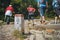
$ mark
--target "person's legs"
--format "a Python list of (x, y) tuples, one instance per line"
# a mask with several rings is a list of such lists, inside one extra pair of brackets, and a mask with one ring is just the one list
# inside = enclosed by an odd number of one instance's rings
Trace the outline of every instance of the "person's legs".
[(31, 15), (29, 13), (28, 16), (28, 26), (30, 23)]
[(34, 14), (32, 12), (31, 17), (32, 21), (34, 18)]
[(28, 20), (33, 19), (34, 14), (32, 12), (28, 14)]
[(45, 17), (43, 15), (42, 17), (42, 21), (45, 21)]
[(30, 15), (28, 13), (28, 21), (30, 21)]
[(55, 18), (55, 24), (57, 24), (57, 15)]
[(31, 18), (33, 26), (34, 26), (34, 14), (32, 12), (31, 17)]
[(60, 10), (56, 8), (54, 9), (55, 11), (55, 15), (56, 15), (55, 19), (55, 23), (56, 25), (58, 21), (59, 23), (60, 19), (59, 21), (60, 17)]
[(40, 7), (40, 13), (41, 19), (41, 23), (45, 22), (45, 17), (44, 16), (45, 12), (45, 8)]
[(59, 17), (60, 19), (60, 14)]
[(6, 20), (7, 24), (10, 24), (10, 16), (7, 15)]
[(7, 15), (5, 15), (4, 22), (6, 22)]
[(60, 22), (60, 14), (59, 16), (59, 24)]

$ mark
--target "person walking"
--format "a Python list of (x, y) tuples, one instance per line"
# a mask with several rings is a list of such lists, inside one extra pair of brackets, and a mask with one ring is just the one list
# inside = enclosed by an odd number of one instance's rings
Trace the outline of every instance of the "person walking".
[[(33, 22), (34, 17), (34, 13), (36, 9), (31, 6), (33, 5), (29, 5), (27, 8), (28, 14), (28, 20), (30, 21), (31, 18), (32, 20)], [(34, 25), (34, 22), (33, 23)]]
[(29, 5), (29, 7), (27, 7), (28, 14), (28, 18), (30, 21), (30, 17), (32, 20), (34, 17), (33, 18), (34, 14), (34, 13), (36, 9), (31, 6), (33, 5)]
[(53, 9), (56, 16), (55, 17), (55, 23), (56, 25), (58, 20), (59, 21), (58, 19), (60, 19), (60, 0), (53, 0), (52, 3)]
[(10, 16), (11, 18), (13, 11), (14, 13), (14, 7), (13, 9), (12, 5), (9, 5), (5, 10), (5, 22), (6, 20), (7, 24), (10, 24)]
[(42, 24), (45, 23), (45, 16), (44, 18), (45, 14), (46, 8), (48, 8), (48, 1), (46, 0), (37, 0), (38, 11), (40, 14), (41, 18), (41, 22)]

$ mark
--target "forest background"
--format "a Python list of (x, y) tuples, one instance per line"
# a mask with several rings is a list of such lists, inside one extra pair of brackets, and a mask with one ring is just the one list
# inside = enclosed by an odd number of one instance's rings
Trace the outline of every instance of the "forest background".
[[(24, 18), (27, 19), (27, 17), (28, 13), (26, 8), (30, 5), (32, 5), (35, 9), (36, 7), (36, 10), (34, 14), (36, 14), (34, 16), (35, 18), (39, 18), (39, 14), (37, 5), (37, 1), (36, 3), (37, 0), (1, 0), (0, 3), (0, 20), (3, 20), (4, 19), (5, 9), (9, 4), (13, 5), (15, 13), (16, 14), (24, 14)], [(52, 4), (52, 0), (48, 0), (48, 6), (49, 4), (48, 10), (45, 14), (46, 17), (49, 18), (54, 18), (55, 16), (55, 14), (53, 10)], [(12, 18), (13, 20), (13, 17)]]

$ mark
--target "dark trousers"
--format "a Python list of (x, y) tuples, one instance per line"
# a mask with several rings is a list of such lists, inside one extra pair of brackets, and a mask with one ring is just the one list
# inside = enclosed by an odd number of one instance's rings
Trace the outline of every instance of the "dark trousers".
[(29, 19), (33, 20), (34, 18), (34, 14), (28, 14), (28, 20), (31, 20)]
[(60, 9), (56, 8), (54, 8), (55, 12), (55, 15), (58, 17), (60, 14)]
[(6, 15), (5, 16), (5, 22), (8, 24), (10, 24), (10, 16)]

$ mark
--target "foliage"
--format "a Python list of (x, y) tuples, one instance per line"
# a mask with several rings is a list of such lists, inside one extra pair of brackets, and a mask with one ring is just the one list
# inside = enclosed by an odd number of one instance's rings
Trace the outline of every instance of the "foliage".
[[(2, 7), (0, 7), (0, 11), (1, 13), (0, 14), (3, 15), (4, 15), (4, 11), (6, 7), (10, 4), (12, 4), (15, 10), (15, 13), (24, 14), (25, 18), (27, 18), (27, 15), (28, 13), (26, 9), (28, 6), (29, 5), (31, 4), (35, 9), (36, 7), (35, 17), (39, 15), (38, 11), (37, 4), (36, 0), (11, 0), (11, 1), (8, 5), (6, 4)], [(49, 6), (48, 10), (49, 8), (49, 12), (47, 13), (46, 14), (47, 17), (54, 17), (55, 13), (54, 15), (53, 9), (51, 4), (52, 2), (52, 0), (48, 0)], [(3, 3), (1, 2), (0, 2), (1, 5)], [(7, 0), (6, 2), (8, 2)], [(6, 0), (4, 0), (4, 1), (5, 1)]]

